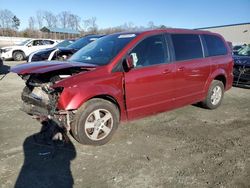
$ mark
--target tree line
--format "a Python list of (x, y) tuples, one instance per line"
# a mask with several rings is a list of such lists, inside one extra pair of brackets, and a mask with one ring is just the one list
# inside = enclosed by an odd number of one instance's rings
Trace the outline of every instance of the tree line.
[[(152, 21), (148, 22), (147, 26), (137, 26), (131, 22), (125, 23), (121, 25), (113, 27), (100, 29), (97, 24), (97, 20), (95, 16), (87, 19), (83, 19), (79, 16), (68, 11), (63, 11), (58, 14), (54, 14), (53, 12), (45, 10), (38, 10), (35, 15), (28, 18), (28, 24), (27, 28), (23, 29), (24, 30), (19, 31), (21, 20), (9, 10), (5, 9), (1, 10), (0, 8), (0, 36), (7, 36), (30, 37), (35, 38), (39, 37), (50, 38), (55, 38), (59, 39), (61, 38), (65, 38), (65, 35), (59, 34), (44, 34), (39, 30), (44, 26), (56, 28), (63, 28), (70, 29), (78, 31), (83, 35), (90, 34), (108, 34), (116, 32), (124, 31), (128, 31), (159, 28), (166, 28), (165, 25), (156, 26)], [(68, 35), (67, 38), (71, 38)]]

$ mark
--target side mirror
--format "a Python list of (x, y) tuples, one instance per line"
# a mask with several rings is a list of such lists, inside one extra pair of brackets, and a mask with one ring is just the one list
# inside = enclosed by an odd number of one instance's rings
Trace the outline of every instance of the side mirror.
[(132, 69), (133, 67), (134, 69), (134, 59), (132, 55), (128, 55), (126, 58), (126, 65), (128, 70)]
[(33, 45), (31, 44), (26, 45), (29, 47), (30, 47)]

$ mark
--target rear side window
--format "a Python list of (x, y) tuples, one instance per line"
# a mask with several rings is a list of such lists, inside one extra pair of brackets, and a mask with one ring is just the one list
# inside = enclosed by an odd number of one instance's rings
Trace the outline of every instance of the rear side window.
[(43, 41), (41, 40), (34, 40), (32, 43), (33, 46), (38, 46), (43, 45)]
[(172, 34), (171, 36), (175, 53), (175, 55), (176, 61), (192, 59), (198, 58), (202, 58), (203, 57), (203, 53), (201, 43), (199, 36), (200, 35), (190, 34)]
[(212, 56), (223, 55), (227, 54), (227, 49), (224, 43), (220, 37), (212, 35), (203, 35), (204, 39), (206, 43), (208, 52), (208, 56)]
[(46, 40), (44, 40), (43, 43), (43, 45), (47, 45), (54, 44), (54, 41)]

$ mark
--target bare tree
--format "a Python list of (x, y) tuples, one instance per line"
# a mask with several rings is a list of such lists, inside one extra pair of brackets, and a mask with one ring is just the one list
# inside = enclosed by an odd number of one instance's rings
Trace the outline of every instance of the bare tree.
[(96, 17), (93, 17), (85, 20), (83, 20), (84, 28), (85, 31), (93, 33), (97, 33), (98, 29), (98, 27), (96, 23)]
[(5, 17), (4, 10), (0, 10), (0, 28), (5, 28)]
[(34, 17), (33, 16), (29, 17), (29, 21), (28, 19), (29, 25), (29, 29), (34, 30), (35, 28), (35, 22), (36, 22)]
[(79, 30), (80, 26), (80, 24), (81, 18), (79, 16), (72, 14), (70, 14), (68, 18), (68, 22), (67, 20), (68, 24), (68, 27), (71, 29), (75, 30)]
[(57, 18), (52, 12), (48, 11), (44, 11), (44, 17), (43, 17), (45, 21), (47, 26), (50, 27), (56, 27), (57, 25)]
[(155, 29), (157, 26), (156, 27), (153, 21), (149, 21), (147, 25), (149, 29)]
[(43, 26), (44, 18), (43, 14), (44, 15), (43, 11), (40, 10), (36, 12), (36, 18), (39, 29), (41, 29)]
[(13, 26), (13, 21), (14, 15), (10, 10), (4, 9), (5, 10), (0, 10), (0, 25), (2, 28), (11, 29)]
[(128, 31), (132, 31), (137, 29), (137, 25), (136, 27), (135, 24), (132, 22), (125, 22), (124, 24), (120, 26), (123, 30)]
[(164, 25), (160, 25), (159, 27), (158, 25), (158, 28), (163, 29), (170, 28)]
[(61, 26), (61, 27), (66, 28), (68, 27), (68, 23), (69, 17), (71, 13), (67, 11), (62, 11), (64, 12), (59, 13), (58, 17), (59, 23)]

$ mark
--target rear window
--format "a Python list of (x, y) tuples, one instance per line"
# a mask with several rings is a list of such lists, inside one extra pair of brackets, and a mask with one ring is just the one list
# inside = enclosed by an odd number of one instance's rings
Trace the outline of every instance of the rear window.
[(203, 57), (203, 53), (201, 43), (199, 36), (200, 35), (190, 34), (173, 34), (171, 35), (174, 48), (176, 61), (192, 59), (198, 58), (202, 58)]
[(223, 55), (227, 54), (227, 49), (224, 43), (220, 37), (212, 35), (203, 35), (204, 39), (205, 40), (208, 52), (208, 56), (212, 56)]

